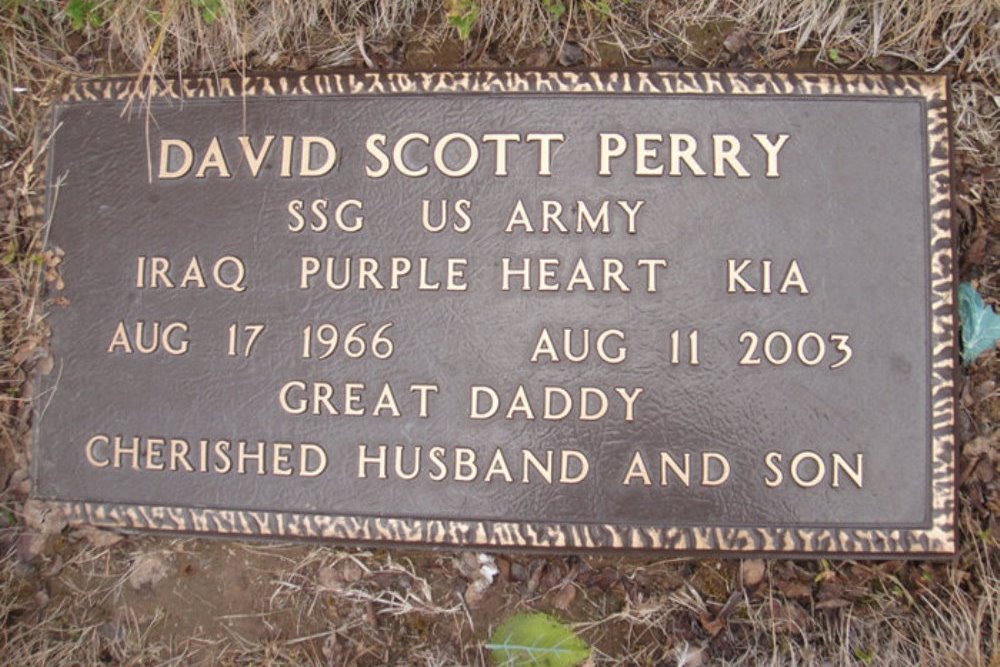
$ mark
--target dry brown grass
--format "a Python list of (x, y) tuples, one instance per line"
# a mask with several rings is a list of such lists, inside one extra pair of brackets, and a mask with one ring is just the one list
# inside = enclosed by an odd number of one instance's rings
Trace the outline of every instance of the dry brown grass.
[[(56, 546), (54, 559), (35, 571), (9, 556), (0, 562), (0, 618), (5, 623), (0, 648), (2, 664), (33, 666), (90, 664), (454, 665), (483, 663), (480, 645), (500, 617), (526, 607), (552, 610), (548, 595), (527, 593), (525, 583), (500, 577), (478, 608), (468, 608), (456, 583), (463, 582), (457, 556), (417, 554), (411, 558), (382, 552), (141, 538), (108, 548)], [(996, 664), (1000, 595), (997, 558), (982, 545), (971, 544), (962, 563), (916, 567), (928, 585), (914, 587), (905, 580), (912, 572), (880, 564), (838, 563), (825, 569), (803, 564), (794, 568), (844, 584), (846, 597), (832, 606), (787, 586), (789, 563), (770, 562), (766, 579), (758, 586), (742, 587), (727, 564), (684, 561), (650, 563), (588, 559), (588, 567), (614, 567), (621, 580), (604, 592), (581, 584), (576, 601), (558, 613), (576, 620), (575, 629), (595, 646), (595, 664), (864, 665), (933, 665), (991, 667)], [(232, 580), (234, 570), (248, 567), (255, 573), (244, 584), (251, 597), (226, 613), (171, 601), (172, 596), (197, 597), (208, 578)], [(144, 557), (167, 553), (174, 565), (165, 579), (136, 588), (130, 574)], [(712, 570), (721, 589), (703, 585), (704, 569)], [(534, 568), (531, 558), (513, 558), (511, 562)], [(202, 562), (203, 573), (189, 572)]]
[(963, 389), (961, 436), (968, 443), (962, 465), (964, 521), (961, 557), (952, 564), (771, 561), (763, 583), (744, 588), (736, 562), (506, 558), (506, 572), (478, 599), (469, 598), (469, 570), (459, 554), (400, 554), (339, 549), (130, 537), (112, 546), (94, 546), (107, 536), (79, 535), (25, 511), (32, 371), (39, 361), (46, 333), (39, 296), (58, 258), (45, 253), (41, 202), (47, 102), (68, 76), (323, 67), (627, 65), (943, 71), (954, 75), (958, 210), (962, 233), (963, 277), (974, 279), (987, 297), (1000, 298), (1000, 102), (1000, 4), (995, 0), (911, 0), (844, 3), (819, 0), (707, 0), (611, 3), (610, 15), (588, 0), (571, 0), (559, 21), (535, 0), (483, 0), (468, 42), (459, 41), (438, 2), (375, 0), (222, 0), (218, 18), (207, 25), (190, 0), (98, 0), (99, 27), (71, 30), (64, 0), (0, 0), (0, 550), (0, 665), (356, 664), (476, 665), (486, 660), (480, 644), (500, 617), (527, 608), (557, 610), (594, 644), (597, 664), (707, 665), (711, 663), (1000, 666), (1000, 524), (1000, 393), (996, 389), (1000, 360), (995, 356), (973, 366)]

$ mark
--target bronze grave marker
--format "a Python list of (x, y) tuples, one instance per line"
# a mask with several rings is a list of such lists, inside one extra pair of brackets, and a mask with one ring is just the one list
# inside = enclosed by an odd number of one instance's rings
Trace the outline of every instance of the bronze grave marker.
[(49, 245), (63, 250), (62, 288), (48, 307), (54, 370), (41, 381), (33, 462), (37, 497), (58, 503), (75, 522), (159, 531), (466, 547), (924, 557), (954, 552), (954, 315), (947, 86), (944, 77), (852, 74), (505, 72), (322, 74), (192, 79), (157, 85), (143, 107), (131, 81), (81, 82), (54, 107), (48, 174)]

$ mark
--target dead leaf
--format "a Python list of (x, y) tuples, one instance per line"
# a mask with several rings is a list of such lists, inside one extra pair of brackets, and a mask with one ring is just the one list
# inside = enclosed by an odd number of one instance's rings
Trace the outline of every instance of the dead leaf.
[(137, 557), (128, 578), (128, 583), (135, 591), (147, 586), (152, 587), (168, 576), (169, 572), (169, 566), (163, 555), (155, 553), (147, 553)]
[(354, 559), (347, 559), (338, 564), (338, 572), (342, 581), (349, 583), (353, 583), (359, 581), (365, 577), (365, 571)]
[(541, 559), (535, 559), (529, 566), (530, 576), (527, 585), (527, 591), (529, 594), (533, 594), (538, 590), (542, 577), (547, 566), (545, 561)]
[(42, 577), (46, 579), (58, 576), (65, 566), (65, 562), (62, 556), (58, 554), (56, 554), (41, 572)]
[(567, 611), (577, 596), (577, 589), (575, 585), (568, 582), (558, 589), (551, 595), (550, 602), (554, 608), (564, 611)]
[(518, 58), (520, 65), (529, 69), (534, 69), (546, 67), (551, 61), (551, 55), (544, 47), (537, 47), (536, 48)]
[(831, 598), (817, 603), (815, 607), (817, 609), (835, 609), (850, 606), (850, 602), (841, 598)]
[(563, 562), (557, 559), (549, 560), (542, 577), (540, 581), (540, 586), (539, 590), (547, 591), (552, 589), (559, 585), (567, 577), (566, 568)]
[(71, 536), (76, 539), (85, 540), (90, 544), (96, 547), (103, 548), (113, 546), (122, 540), (123, 536), (117, 533), (107, 530), (103, 530), (91, 525), (84, 525), (74, 531)]
[(817, 583), (821, 583), (826, 582), (833, 579), (837, 577), (837, 573), (833, 570), (823, 570), (814, 577), (814, 581)]
[(45, 538), (60, 533), (67, 525), (67, 518), (60, 508), (50, 506), (42, 502), (30, 500), (24, 504), (24, 520), (27, 528), (39, 533)]
[(38, 501), (29, 500), (24, 504), (23, 519), (26, 530), (18, 539), (17, 546), (18, 559), (26, 563), (31, 562), (43, 553), (49, 537), (59, 534), (67, 525), (65, 514), (59, 509)]
[(367, 572), (352, 558), (347, 558), (329, 566), (322, 567), (317, 573), (317, 580), (320, 590), (331, 591), (338, 591), (343, 589), (345, 584), (353, 583), (362, 580)]
[(320, 568), (317, 574), (317, 580), (320, 591), (339, 592), (343, 587), (343, 581), (335, 567), (328, 566)]
[(13, 495), (17, 499), (21, 500), (26, 499), (31, 489), (31, 479), (30, 475), (26, 469), (22, 468), (14, 471), (9, 479), (8, 484), (7, 491)]
[(778, 600), (771, 600), (769, 607), (769, 615), (773, 630), (778, 633), (793, 634), (804, 632), (809, 624), (810, 618), (806, 611), (798, 604), (794, 602), (782, 602)]
[(353, 657), (353, 653), (346, 641), (341, 641), (335, 631), (331, 631), (325, 640), (321, 649), (324, 656), (330, 665), (352, 665), (356, 663)]
[(476, 607), (482, 600), (485, 596), (488, 586), (483, 586), (481, 581), (476, 581), (468, 584), (464, 596), (467, 604), (471, 607)]
[(486, 581), (487, 586), (492, 584), (500, 572), (499, 568), (496, 563), (495, 558), (489, 554), (481, 553), (478, 557), (479, 566), (478, 577)]
[(965, 258), (966, 262), (972, 265), (979, 266), (983, 265), (985, 261), (987, 253), (987, 236), (984, 232), (975, 236), (974, 240), (970, 244), (965, 254)]
[(467, 579), (473, 580), (477, 577), (479, 569), (479, 561), (475, 553), (466, 551), (461, 553), (456, 560), (456, 565), (461, 575)]
[(778, 589), (783, 593), (786, 598), (795, 599), (806, 599), (810, 598), (812, 593), (811, 586), (795, 581), (787, 581), (778, 583)]
[(509, 581), (511, 577), (511, 561), (507, 558), (499, 555), (496, 559), (496, 565), (499, 571), (499, 576), (505, 581)]
[(689, 652), (686, 650), (678, 659), (678, 663), (679, 667), (703, 667), (709, 663), (707, 653), (704, 648), (698, 648)]
[(598, 571), (594, 570), (583, 572), (578, 576), (577, 581), (582, 585), (588, 587), (597, 587), (605, 592), (619, 580), (619, 573), (615, 568), (608, 566)]
[(717, 636), (725, 626), (725, 618), (715, 617), (708, 614), (703, 614), (699, 616), (699, 622), (707, 634), (711, 637)]
[(494, 558), (487, 554), (476, 554), (469, 552), (463, 552), (457, 562), (459, 571), (469, 582), (465, 594), (465, 599), (470, 606), (474, 606), (480, 602), (495, 579), (499, 571)]
[(17, 554), (20, 561), (24, 563), (28, 563), (36, 559), (44, 550), (46, 544), (46, 540), (40, 533), (29, 531), (24, 533), (18, 538), (17, 547)]

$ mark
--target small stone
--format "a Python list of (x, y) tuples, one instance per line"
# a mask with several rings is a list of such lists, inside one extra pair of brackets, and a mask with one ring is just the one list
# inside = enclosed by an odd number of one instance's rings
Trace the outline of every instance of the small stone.
[(750, 559), (742, 562), (741, 569), (741, 575), (743, 586), (747, 588), (754, 588), (762, 582), (766, 572), (766, 567), (763, 559)]
[(741, 51), (744, 47), (748, 46), (747, 34), (742, 31), (734, 31), (726, 37), (723, 43), (723, 47), (731, 54), (735, 54)]
[(901, 64), (901, 60), (898, 57), (890, 55), (882, 55), (875, 58), (875, 63), (878, 69), (884, 71), (895, 71), (899, 69)]
[(45, 590), (40, 590), (35, 593), (33, 597), (33, 601), (37, 609), (42, 609), (48, 605), (50, 600), (50, 596)]
[(109, 641), (119, 641), (124, 635), (121, 628), (118, 624), (110, 622), (106, 622), (99, 625), (96, 630), (98, 636)]
[(36, 369), (41, 375), (46, 376), (50, 374), (54, 367), (53, 357), (47, 354), (39, 359), (36, 366)]
[(579, 65), (584, 62), (584, 53), (581, 47), (577, 44), (573, 42), (566, 42), (560, 51), (558, 58), (559, 64), (565, 67), (571, 67)]
[(650, 57), (650, 65), (655, 68), (662, 69), (680, 69), (680, 64), (676, 59), (669, 57), (662, 57), (654, 55)]

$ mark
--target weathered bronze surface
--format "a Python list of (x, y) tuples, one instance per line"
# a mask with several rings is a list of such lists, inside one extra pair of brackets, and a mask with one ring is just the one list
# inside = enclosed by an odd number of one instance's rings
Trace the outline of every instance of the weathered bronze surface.
[(128, 106), (134, 81), (82, 82), (55, 106), (48, 168), (49, 246), (63, 249), (62, 281), (48, 308), (54, 369), (42, 382), (33, 459), (37, 497), (58, 503), (74, 520), (117, 527), (218, 534), (496, 548), (928, 556), (954, 551), (953, 269), (946, 81), (942, 77), (719, 73), (478, 72), (474, 73), (293, 75), (175, 81)]

